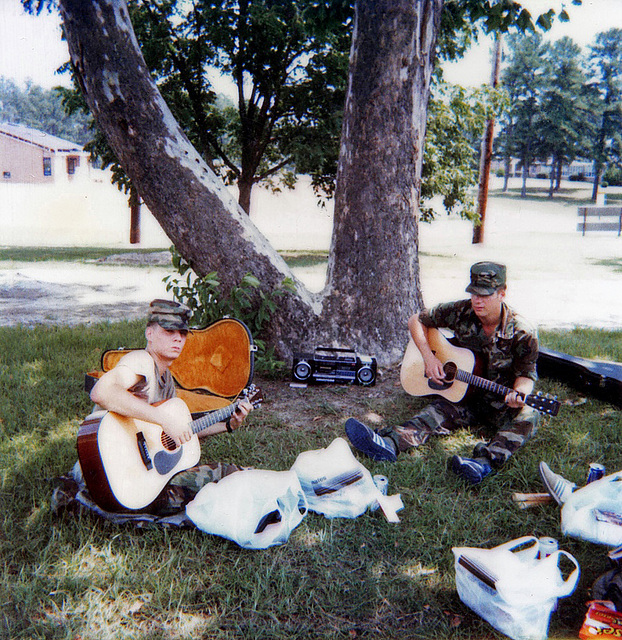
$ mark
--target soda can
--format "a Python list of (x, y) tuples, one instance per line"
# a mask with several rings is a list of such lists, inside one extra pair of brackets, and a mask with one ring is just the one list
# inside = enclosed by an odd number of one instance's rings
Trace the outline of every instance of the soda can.
[[(373, 476), (374, 483), (383, 495), (387, 495), (388, 489), (388, 478), (383, 475), (378, 474)], [(371, 507), (371, 511), (375, 511), (379, 508), (380, 504), (376, 501)]]
[(383, 495), (387, 495), (388, 489), (388, 479), (386, 476), (378, 474), (373, 476), (373, 480), (378, 489), (379, 489)]
[(549, 556), (553, 553), (558, 550), (558, 541), (551, 537), (540, 537), (538, 540), (539, 545), (538, 554), (538, 559), (543, 559)]
[(603, 477), (605, 474), (605, 466), (601, 464), (597, 463), (591, 463), (589, 466), (589, 470), (587, 478), (586, 484), (588, 484)]

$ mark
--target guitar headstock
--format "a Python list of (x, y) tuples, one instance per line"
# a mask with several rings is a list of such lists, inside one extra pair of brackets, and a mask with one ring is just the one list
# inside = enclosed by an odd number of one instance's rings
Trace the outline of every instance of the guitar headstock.
[(548, 415), (555, 416), (557, 415), (562, 404), (554, 398), (542, 394), (539, 392), (534, 395), (530, 395), (525, 398), (525, 403), (540, 412)]
[(256, 408), (260, 406), (264, 399), (262, 392), (255, 384), (251, 384), (248, 388), (244, 390), (242, 394), (242, 398), (246, 400)]

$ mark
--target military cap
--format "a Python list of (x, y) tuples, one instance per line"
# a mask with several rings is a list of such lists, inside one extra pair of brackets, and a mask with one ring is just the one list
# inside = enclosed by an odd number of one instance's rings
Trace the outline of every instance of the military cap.
[(156, 323), (165, 329), (174, 330), (188, 330), (191, 312), (190, 308), (183, 304), (178, 302), (161, 299), (156, 299), (150, 303), (148, 319), (148, 323)]
[(471, 279), (469, 284), (466, 289), (467, 292), (482, 296), (486, 296), (494, 294), (498, 289), (506, 284), (506, 269), (505, 265), (493, 262), (486, 261), (477, 263), (471, 266), (470, 275)]

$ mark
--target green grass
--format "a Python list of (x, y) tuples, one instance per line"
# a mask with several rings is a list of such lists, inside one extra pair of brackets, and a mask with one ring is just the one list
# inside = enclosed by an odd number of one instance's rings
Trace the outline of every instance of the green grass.
[[(162, 251), (164, 249), (126, 248), (66, 247), (0, 247), (0, 261), (25, 262), (40, 262), (47, 261), (78, 262), (93, 261), (106, 258), (112, 255), (130, 254), (134, 253), (145, 254)], [(328, 259), (328, 251), (284, 251), (280, 253), (289, 267), (310, 267), (326, 263)]]
[(522, 201), (542, 202), (543, 201), (563, 203), (572, 206), (579, 206), (592, 204), (591, 197), (591, 192), (583, 188), (562, 188), (554, 193), (553, 198), (549, 197), (549, 188), (547, 182), (547, 186), (537, 186), (529, 185), (525, 197), (521, 197), (521, 187), (516, 187), (508, 188), (505, 192), (500, 189), (495, 189), (490, 191), (490, 196), (496, 198), (508, 199)]
[(52, 261), (75, 262), (81, 262), (89, 260), (96, 260), (107, 257), (111, 255), (117, 255), (127, 253), (140, 253), (147, 254), (156, 251), (162, 251), (162, 249), (151, 249), (139, 248), (123, 249), (84, 247), (13, 247), (9, 248), (0, 248), (0, 261), (31, 262)]
[[(2, 516), (0, 598), (0, 638), (116, 639), (343, 638), (501, 638), (461, 603), (455, 593), (452, 546), (490, 546), (528, 534), (553, 536), (578, 559), (583, 572), (575, 595), (561, 601), (551, 620), (551, 638), (577, 638), (592, 580), (607, 569), (606, 548), (560, 536), (558, 507), (550, 505), (520, 511), (509, 501), (512, 491), (543, 491), (536, 468), (541, 458), (576, 482), (583, 483), (590, 461), (604, 462), (610, 472), (622, 468), (622, 417), (614, 407), (590, 398), (583, 405), (565, 404), (559, 417), (545, 422), (534, 439), (495, 477), (472, 489), (445, 473), (448, 454), (469, 451), (477, 437), (465, 431), (437, 440), (392, 464), (363, 461), (371, 472), (388, 475), (390, 493), (401, 492), (405, 506), (399, 524), (388, 524), (379, 514), (367, 514), (353, 520), (333, 519), (310, 513), (283, 546), (260, 551), (243, 550), (231, 542), (196, 531), (112, 525), (88, 514), (53, 516), (49, 505), (55, 478), (73, 466), (77, 428), (91, 406), (83, 387), (84, 372), (98, 367), (103, 349), (143, 343), (143, 323), (121, 323), (72, 328), (0, 328), (0, 504)], [(233, 437), (215, 437), (204, 444), (204, 457), (277, 470), (289, 469), (299, 452), (325, 446), (342, 434), (352, 390), (333, 386), (321, 396), (310, 389), (299, 393), (299, 403), (312, 410), (313, 420), (293, 428), (271, 407), (270, 398)], [(543, 333), (544, 345), (574, 354), (622, 360), (621, 332), (575, 331)], [(394, 384), (358, 391), (367, 409), (401, 418), (413, 412), (413, 403)], [(577, 391), (544, 379), (542, 387), (564, 400), (576, 398)]]
[(325, 263), (328, 261), (328, 252), (326, 251), (315, 250), (315, 251), (310, 250), (308, 251), (281, 251), (281, 255), (290, 268), (293, 267), (310, 267)]

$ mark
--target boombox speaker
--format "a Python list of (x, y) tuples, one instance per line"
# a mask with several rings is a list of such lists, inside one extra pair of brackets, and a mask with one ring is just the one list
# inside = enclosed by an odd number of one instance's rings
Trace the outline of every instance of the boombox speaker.
[(370, 386), (375, 384), (377, 372), (377, 362), (375, 357), (358, 354), (351, 349), (341, 348), (317, 347), (313, 353), (298, 353), (294, 354), (292, 370), (292, 376), (295, 381), (305, 383), (317, 383), (324, 382), (358, 384), (365, 386)]

